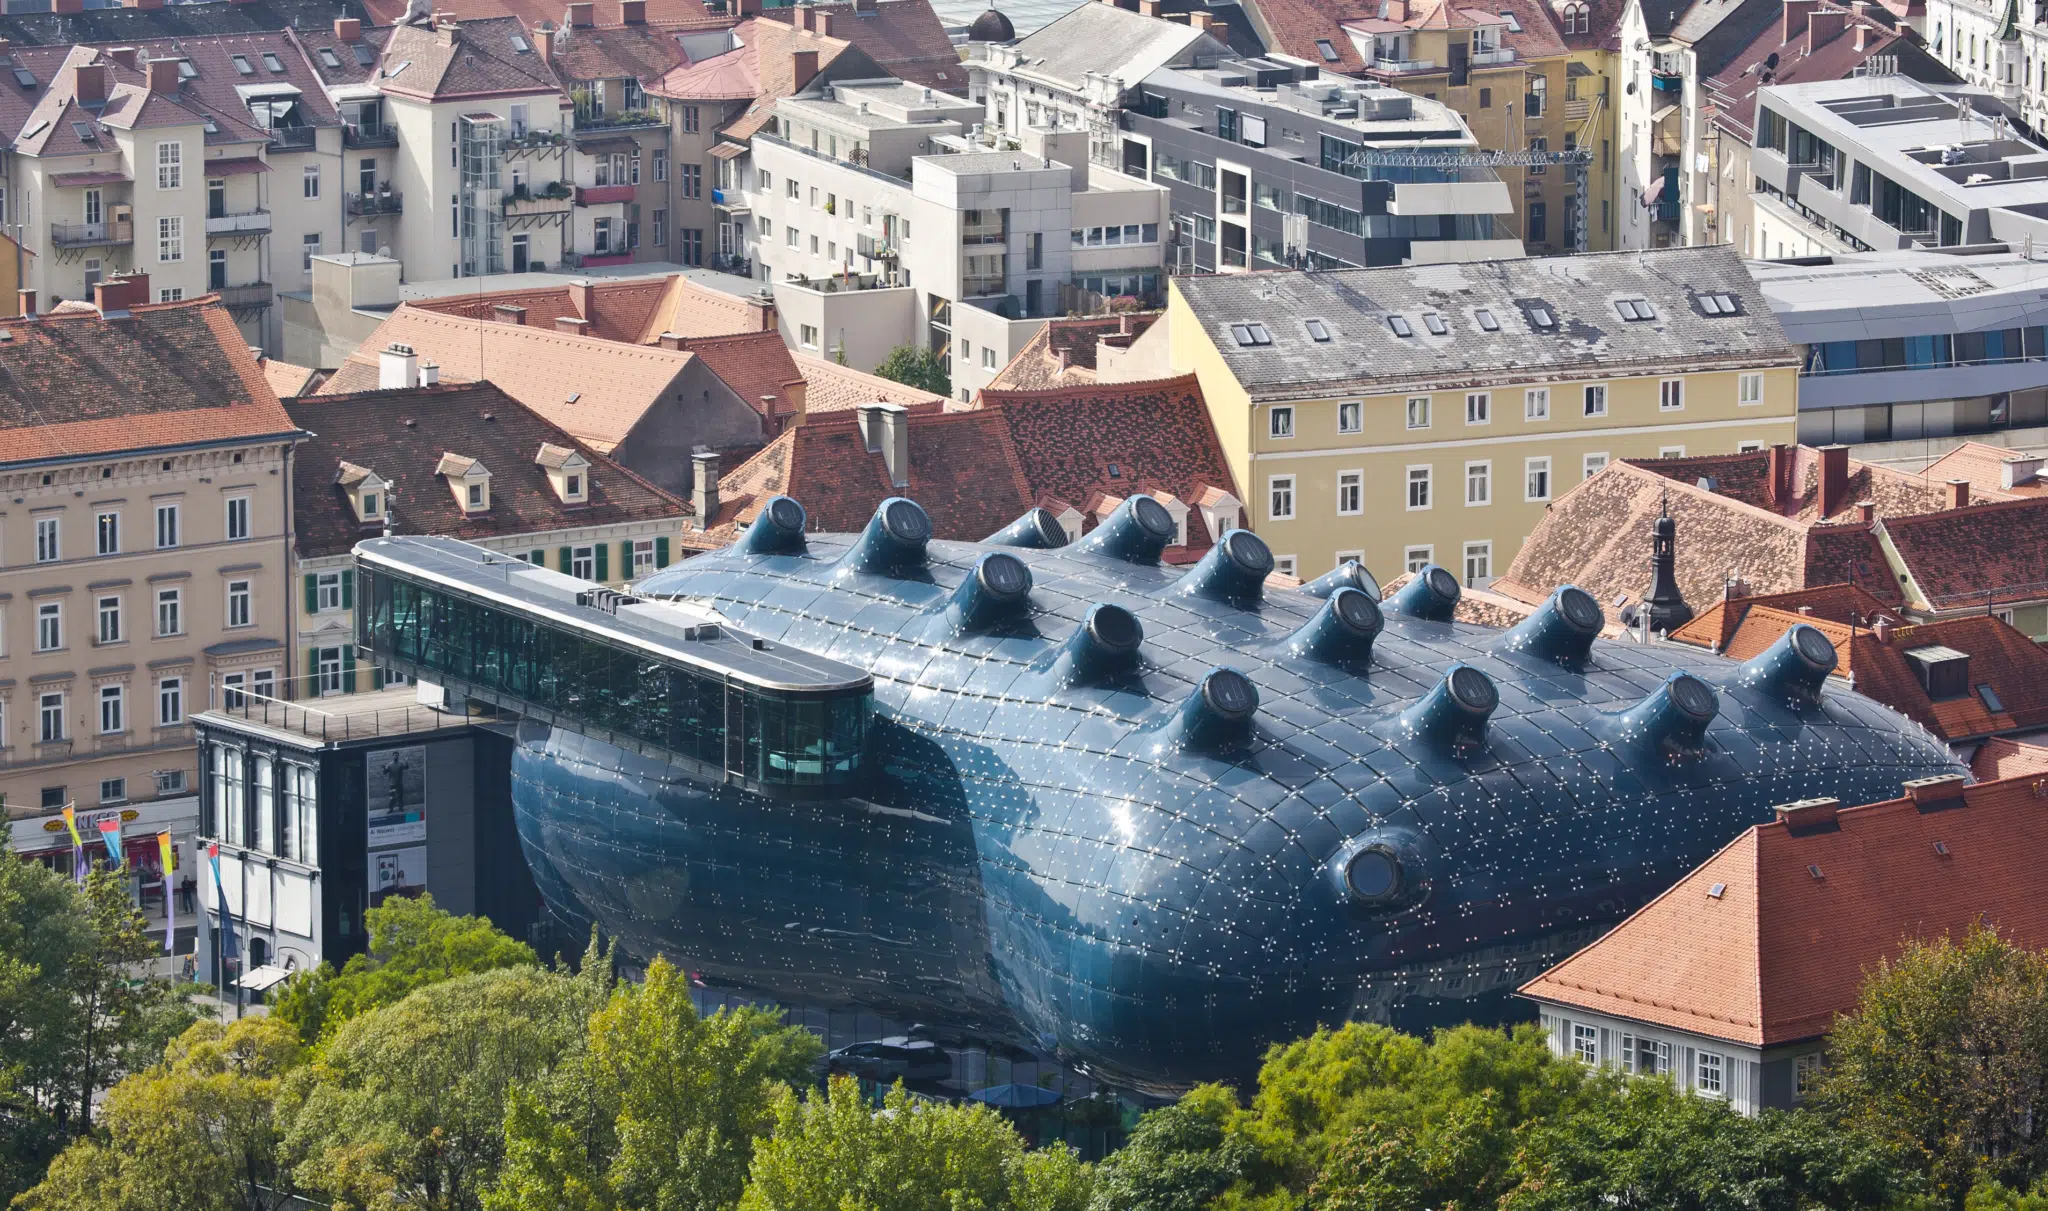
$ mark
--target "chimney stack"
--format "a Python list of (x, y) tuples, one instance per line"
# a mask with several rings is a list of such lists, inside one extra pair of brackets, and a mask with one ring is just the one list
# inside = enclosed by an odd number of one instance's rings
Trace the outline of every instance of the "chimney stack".
[(576, 0), (566, 6), (565, 25), (574, 28), (588, 28), (594, 26), (594, 3), (590, 0)]
[(20, 315), (27, 318), (34, 318), (37, 313), (37, 292), (33, 289), (22, 288), (17, 291), (18, 309)]
[(165, 59), (152, 59), (147, 66), (148, 89), (152, 94), (174, 98), (179, 92), (179, 78), (176, 61)]
[(1943, 804), (1952, 803), (1963, 796), (1965, 783), (1964, 776), (1957, 773), (1910, 780), (1902, 784), (1903, 797), (1908, 798), (1917, 805)]
[(620, 19), (622, 25), (644, 25), (646, 21), (646, 0), (621, 0), (620, 7)]
[(765, 288), (760, 292), (749, 296), (746, 300), (751, 331), (775, 331), (778, 324), (777, 310), (771, 294)]
[(157, 10), (164, 7), (165, 0), (123, 0), (122, 7), (140, 10)]
[(1160, 0), (1138, 0), (1138, 10), (1140, 14), (1147, 17), (1156, 18), (1160, 17)]
[(1818, 510), (1820, 518), (1832, 517), (1843, 505), (1849, 479), (1849, 447), (1840, 444), (1823, 447), (1819, 450), (1819, 491)]
[(83, 0), (54, 0), (52, 11), (58, 14), (68, 15), (81, 13), (85, 10)]
[(418, 382), (421, 387), (430, 387), (439, 385), (440, 379), (440, 371), (437, 363), (425, 362), (419, 366)]
[(1868, 25), (1859, 23), (1853, 29), (1853, 46), (1855, 51), (1864, 52), (1867, 48), (1867, 37), (1873, 32)]
[(1857, 519), (1860, 524), (1867, 525), (1873, 524), (1875, 519), (1875, 501), (1865, 500), (1857, 503)]
[(818, 70), (818, 52), (814, 49), (792, 51), (791, 59), (794, 91), (801, 92), (816, 75)]
[(538, 58), (544, 63), (552, 63), (556, 31), (552, 23), (544, 21), (536, 28), (533, 45)]
[(1837, 824), (1840, 805), (1838, 798), (1815, 798), (1775, 806), (1773, 810), (1779, 823), (1795, 835), (1832, 827)]
[(138, 49), (133, 46), (121, 46), (106, 49), (105, 53), (109, 59), (124, 69), (132, 71), (138, 70)]
[(1781, 43), (1791, 42), (1806, 26), (1808, 16), (1818, 8), (1818, 0), (1784, 0), (1781, 18)]
[(593, 314), (591, 295), (592, 288), (589, 279), (575, 279), (568, 286), (570, 298), (578, 316), (588, 317)]
[(813, 15), (813, 28), (815, 33), (821, 37), (831, 37), (833, 33), (833, 14), (826, 12), (818, 12)]
[(720, 458), (716, 451), (700, 450), (692, 454), (694, 481), (692, 500), (700, 529), (707, 529), (715, 524), (720, 505), (718, 482)]
[(893, 487), (900, 489), (909, 487), (909, 456), (908, 410), (901, 405), (889, 403), (879, 406), (882, 452), (886, 469)]
[(1782, 508), (1791, 496), (1790, 485), (1794, 448), (1780, 442), (1769, 447), (1766, 490), (1768, 503), (1775, 508)]
[(1945, 508), (1956, 509), (1967, 506), (1970, 502), (1970, 482), (1966, 479), (1950, 479), (1945, 482)]
[(333, 25), (333, 34), (337, 41), (349, 44), (354, 44), (360, 40), (361, 32), (361, 21), (356, 18), (337, 18)]
[(812, 11), (808, 5), (798, 4), (793, 15), (795, 28), (807, 32), (812, 31)]
[(885, 404), (878, 402), (858, 405), (855, 410), (857, 424), (865, 452), (871, 454), (881, 453), (881, 428), (880, 413)]
[(2020, 451), (2008, 455), (2001, 460), (2001, 486), (2008, 490), (2034, 481), (2038, 476), (2044, 461), (2042, 456)]
[(418, 376), (418, 356), (411, 346), (394, 342), (379, 354), (379, 389), (401, 389), (413, 386)]
[(1847, 25), (1848, 15), (1843, 9), (1830, 8), (1817, 8), (1808, 14), (1808, 54), (1812, 52), (1841, 35)]
[(555, 325), (558, 332), (580, 335), (588, 335), (590, 327), (590, 322), (579, 317), (567, 316), (556, 317)]
[(1209, 33), (1211, 26), (1211, 16), (1205, 12), (1199, 12), (1191, 11), (1188, 15), (1188, 22), (1191, 28), (1200, 33)]
[(73, 65), (74, 79), (73, 86), (76, 99), (83, 105), (90, 107), (107, 100), (109, 67), (101, 63), (82, 63)]
[(1891, 639), (1893, 628), (1892, 620), (1887, 616), (1880, 615), (1873, 621), (1871, 629), (1873, 637), (1878, 644), (1888, 645)]
[(666, 350), (682, 351), (686, 338), (679, 334), (672, 332), (664, 332), (659, 338), (659, 347)]
[(509, 304), (495, 304), (492, 308), (491, 319), (495, 322), (519, 326), (524, 325), (527, 313), (526, 307)]

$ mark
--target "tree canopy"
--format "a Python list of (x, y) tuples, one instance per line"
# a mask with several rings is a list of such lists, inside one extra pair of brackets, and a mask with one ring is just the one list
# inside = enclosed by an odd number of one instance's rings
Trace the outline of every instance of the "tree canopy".
[(874, 370), (877, 376), (943, 396), (951, 396), (951, 384), (944, 360), (928, 350), (909, 345), (894, 348)]

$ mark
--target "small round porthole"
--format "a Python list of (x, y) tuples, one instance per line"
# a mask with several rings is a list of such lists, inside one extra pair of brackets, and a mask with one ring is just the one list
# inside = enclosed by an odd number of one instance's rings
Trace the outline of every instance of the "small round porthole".
[(1375, 845), (1362, 849), (1351, 858), (1345, 868), (1345, 884), (1354, 898), (1367, 904), (1386, 904), (1399, 896), (1402, 889), (1402, 871), (1400, 863), (1393, 851), (1383, 846)]

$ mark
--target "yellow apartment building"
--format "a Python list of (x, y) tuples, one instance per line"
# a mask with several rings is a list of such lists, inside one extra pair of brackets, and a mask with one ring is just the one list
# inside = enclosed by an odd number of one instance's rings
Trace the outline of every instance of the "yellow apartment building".
[(1283, 272), (1173, 279), (1167, 321), (1172, 369), (1197, 375), (1230, 468), (1247, 501), (1247, 524), (1269, 542), (1281, 571), (1309, 578), (1354, 557), (1382, 578), (1436, 563), (1481, 587), (1506, 568), (1550, 502), (1614, 459), (1725, 453), (1796, 441), (1797, 347), (1790, 343), (1732, 247), (1704, 246), (1567, 257), (1302, 273)]

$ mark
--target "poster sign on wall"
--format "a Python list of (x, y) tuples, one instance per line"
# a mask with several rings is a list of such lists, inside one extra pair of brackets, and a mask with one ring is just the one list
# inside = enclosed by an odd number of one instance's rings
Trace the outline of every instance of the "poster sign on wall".
[(424, 846), (381, 851), (371, 854), (371, 901), (372, 906), (380, 905), (390, 895), (416, 895), (426, 890), (427, 851)]
[(366, 759), (368, 847), (374, 849), (387, 846), (423, 844), (427, 840), (426, 823), (425, 782), (426, 750), (422, 745), (370, 752)]

